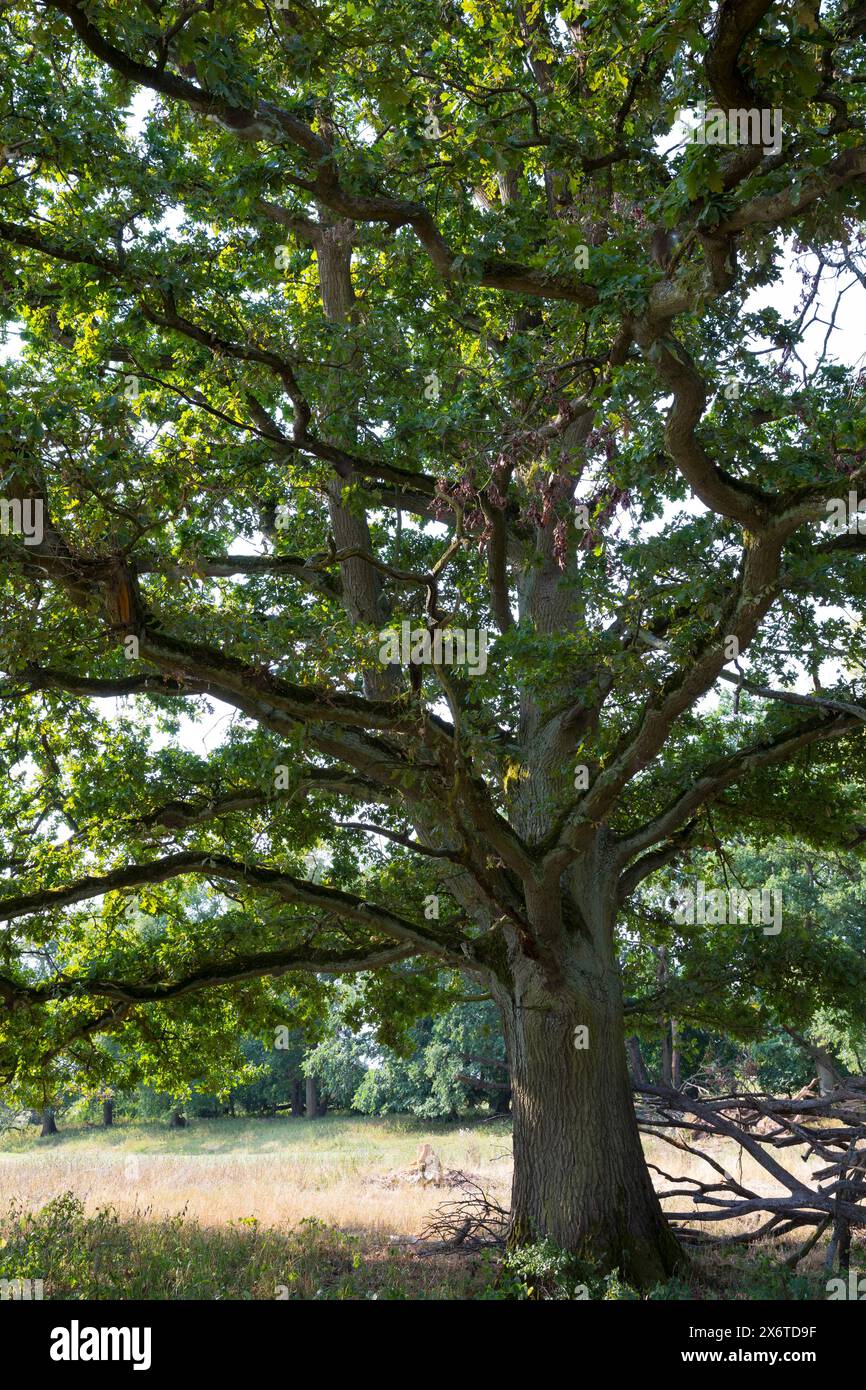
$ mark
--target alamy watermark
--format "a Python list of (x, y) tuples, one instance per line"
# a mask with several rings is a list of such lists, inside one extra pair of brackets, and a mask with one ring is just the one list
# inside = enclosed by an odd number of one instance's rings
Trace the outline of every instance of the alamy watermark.
[(86, 1362), (131, 1362), (134, 1371), (147, 1370), (151, 1365), (151, 1351), (152, 1331), (150, 1327), (105, 1327), (81, 1326), (79, 1319), (72, 1319), (69, 1327), (59, 1326), (52, 1330), (49, 1354), (52, 1361), (59, 1362), (81, 1361)]
[(395, 629), (383, 629), (379, 634), (379, 660), (384, 664), (445, 665), (466, 666), (468, 675), (483, 675), (487, 668), (488, 631), (483, 629), (437, 628), (431, 630), (424, 628), (412, 628), (408, 620), (403, 620), (399, 632)]
[(832, 529), (835, 534), (849, 533), (854, 534), (866, 534), (866, 499), (860, 499), (855, 491), (849, 491), (847, 499), (841, 498), (829, 499), (826, 503), (828, 518), (832, 523)]
[(44, 537), (43, 512), (43, 499), (0, 498), (0, 534), (6, 535), (13, 534), (23, 536), (25, 545), (40, 545)]
[(715, 925), (743, 923), (762, 926), (764, 935), (778, 936), (782, 925), (782, 895), (780, 890), (758, 889), (707, 889), (703, 881), (699, 879), (696, 889), (679, 889), (667, 896), (666, 903), (677, 925)]
[[(708, 110), (704, 101), (698, 103), (696, 110), (697, 122), (692, 131), (691, 140), (695, 144), (720, 146), (741, 145), (761, 146), (764, 154), (779, 154), (782, 146), (782, 110), (778, 108), (748, 108), (724, 110), (712, 107)], [(682, 112), (681, 118), (685, 124), (689, 113)]]
[(44, 1279), (2, 1278), (0, 1282), (0, 1301), (42, 1301), (44, 1297)]
[(826, 1285), (829, 1301), (866, 1301), (866, 1277), (860, 1275), (853, 1269), (848, 1270), (847, 1285), (844, 1277), (835, 1277), (828, 1280)]

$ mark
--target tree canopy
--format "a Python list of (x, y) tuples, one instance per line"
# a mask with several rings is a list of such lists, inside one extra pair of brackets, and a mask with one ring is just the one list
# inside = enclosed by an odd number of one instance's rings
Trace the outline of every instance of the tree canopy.
[[(836, 350), (835, 315), (864, 285), (864, 58), (859, 7), (838, 3), (444, 0), (202, 0), (41, 0), (0, 6), (2, 140), (0, 266), (3, 317), (21, 338), (6, 364), (1, 401), (5, 523), (0, 543), (2, 705), (2, 1073), (38, 1075), (72, 1054), (84, 1068), (105, 1031), (152, 1039), (185, 1029), (191, 1054), (226, 1025), (265, 1016), (269, 979), (290, 974), (302, 1010), (333, 975), (361, 973), (370, 1014), (409, 1017), (449, 975), (469, 975), (509, 1013), (511, 1043), (538, 988), (559, 1020), (562, 1059), (575, 1021), (596, 1019), (609, 983), (573, 993), (577, 978), (610, 981), (614, 915), (648, 876), (731, 834), (788, 834), (828, 849), (862, 842), (864, 527), (832, 527), (828, 502), (847, 506), (864, 473), (863, 373)], [(774, 138), (714, 143), (695, 111), (775, 113)], [(788, 284), (796, 268), (803, 296), (785, 310), (759, 303)], [(384, 661), (387, 632), (423, 634), (420, 646)], [(423, 645), (435, 632), (466, 635), (458, 654)], [(832, 318), (817, 353), (806, 345), (828, 301)], [(778, 969), (789, 946), (784, 934), (760, 945)], [(597, 1109), (596, 1081), (564, 1076)], [(190, 913), (189, 883), (201, 884), (206, 909)], [(206, 746), (188, 735), (209, 708)]]

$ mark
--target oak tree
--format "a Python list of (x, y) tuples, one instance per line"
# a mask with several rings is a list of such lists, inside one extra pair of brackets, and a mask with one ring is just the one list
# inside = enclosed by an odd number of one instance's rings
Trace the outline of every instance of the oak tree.
[[(305, 1007), (328, 978), (356, 973), (383, 1018), (451, 975), (498, 1002), (508, 1049), (514, 1130), (513, 1241), (547, 1237), (647, 1285), (680, 1260), (643, 1162), (626, 1063), (618, 913), (649, 875), (737, 827), (851, 843), (863, 781), (860, 675), (864, 534), (828, 524), (828, 499), (848, 508), (864, 473), (862, 380), (836, 356), (831, 322), (817, 353), (806, 351), (813, 317), (864, 286), (864, 59), (858, 5), (687, 0), (3, 0), (0, 288), (11, 339), (2, 394), (1, 693), (4, 707), (0, 1015), (5, 1079), (91, 1063), (103, 1035), (214, 1062), (237, 1009), (266, 1009), (268, 980), (308, 981)], [(715, 698), (733, 685), (757, 714)], [(187, 736), (209, 709), (204, 747)], [(194, 881), (208, 910), (186, 911)]]

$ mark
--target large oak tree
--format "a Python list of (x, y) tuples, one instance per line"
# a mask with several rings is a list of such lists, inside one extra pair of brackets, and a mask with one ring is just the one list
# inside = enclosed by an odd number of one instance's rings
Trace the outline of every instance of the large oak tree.
[[(649, 875), (736, 828), (852, 842), (866, 717), (857, 695), (865, 537), (827, 529), (827, 499), (847, 499), (864, 474), (862, 382), (834, 359), (832, 324), (818, 356), (800, 351), (815, 313), (866, 283), (859, 222), (865, 193), (863, 6), (838, 3), (438, 0), (3, 0), (0, 248), (3, 317), (21, 333), (3, 384), (2, 665), (4, 800), (0, 999), (6, 1079), (88, 1065), (105, 1033), (153, 1045), (172, 1028), (194, 1058), (214, 1020), (265, 978), (361, 974), (383, 1014), (431, 981), (468, 976), (501, 1007), (514, 1091), (513, 1239), (550, 1238), (646, 1284), (679, 1260), (643, 1162), (627, 1072), (616, 915)], [(383, 663), (378, 633), (402, 625), (489, 632), (487, 664)], [(781, 113), (780, 140), (726, 145), (690, 138), (680, 118), (699, 105)], [(804, 299), (785, 310), (753, 306), (796, 260), (804, 269)], [(204, 752), (191, 750), (185, 719), (207, 706), (225, 716)], [(44, 535), (15, 534), (13, 502), (43, 505)], [(191, 884), (210, 885), (210, 911), (188, 913)]]

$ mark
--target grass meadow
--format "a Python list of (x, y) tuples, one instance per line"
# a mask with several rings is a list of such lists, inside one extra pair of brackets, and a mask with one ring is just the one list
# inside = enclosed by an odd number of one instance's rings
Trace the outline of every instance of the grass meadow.
[[(511, 1171), (509, 1122), (436, 1123), (403, 1116), (369, 1117), (330, 1115), (314, 1121), (288, 1117), (191, 1120), (186, 1129), (170, 1130), (165, 1124), (119, 1123), (109, 1130), (83, 1125), (43, 1139), (34, 1127), (0, 1136), (0, 1277), (42, 1278), (45, 1298), (358, 1299), (568, 1297), (570, 1292), (553, 1260), (510, 1274), (494, 1251), (445, 1252), (418, 1238), (438, 1209), (461, 1195), (458, 1190), (413, 1182), (411, 1168), (420, 1141), (432, 1143), (446, 1171), (466, 1174), (502, 1205), (507, 1205)], [(667, 1298), (825, 1298), (820, 1244), (793, 1273), (782, 1262), (790, 1247), (759, 1247), (695, 1253), (688, 1273), (655, 1295)], [(670, 1175), (708, 1176), (707, 1166), (654, 1140), (646, 1140), (648, 1159)], [(748, 1161), (716, 1144), (712, 1155), (764, 1192), (773, 1190)], [(590, 1281), (591, 1297), (632, 1297), (616, 1280)], [(798, 1153), (785, 1160), (804, 1174), (809, 1172)], [(654, 1172), (661, 1193), (668, 1183)], [(726, 1234), (747, 1229), (741, 1222)]]

